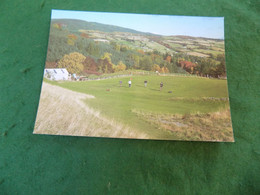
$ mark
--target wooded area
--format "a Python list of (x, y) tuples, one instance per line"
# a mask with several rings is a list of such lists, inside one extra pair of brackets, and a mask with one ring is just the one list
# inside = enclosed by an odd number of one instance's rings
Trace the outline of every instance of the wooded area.
[[(160, 73), (185, 73), (194, 74), (199, 76), (216, 77), (226, 77), (225, 64), (225, 58), (223, 40), (218, 40), (185, 36), (158, 36), (146, 34), (138, 34), (130, 32), (105, 32), (106, 25), (101, 25), (104, 32), (93, 30), (92, 31), (79, 29), (76, 25), (69, 20), (67, 24), (60, 23), (56, 20), (51, 23), (48, 53), (46, 63), (46, 68), (67, 68), (68, 72), (86, 76), (92, 74), (99, 75), (105, 73), (111, 73), (123, 71), (127, 69), (131, 69), (151, 71), (156, 71)], [(85, 21), (77, 21), (82, 25), (79, 27), (84, 27)], [(200, 53), (197, 52), (201, 49)]]

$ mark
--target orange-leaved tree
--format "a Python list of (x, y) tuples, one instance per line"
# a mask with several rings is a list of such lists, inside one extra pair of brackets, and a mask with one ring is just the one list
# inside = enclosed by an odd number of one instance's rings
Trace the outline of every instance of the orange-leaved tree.
[(171, 63), (172, 56), (171, 58), (170, 54), (169, 56), (167, 56), (165, 60), (170, 63)]
[(82, 72), (84, 68), (83, 63), (86, 58), (83, 54), (76, 52), (74, 52), (67, 55), (64, 55), (62, 59), (58, 62), (58, 67), (61, 68), (66, 68), (68, 72), (72, 74), (74, 73), (78, 74)]

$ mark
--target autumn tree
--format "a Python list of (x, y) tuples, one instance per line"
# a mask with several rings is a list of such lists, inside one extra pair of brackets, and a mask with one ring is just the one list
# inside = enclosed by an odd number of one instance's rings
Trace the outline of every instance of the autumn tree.
[(62, 26), (63, 25), (59, 23), (55, 23), (54, 25), (53, 23), (53, 27), (57, 29), (61, 30)]
[(83, 63), (86, 58), (85, 56), (80, 53), (76, 52), (74, 52), (67, 55), (64, 55), (62, 59), (58, 62), (58, 67), (61, 68), (66, 68), (68, 72), (72, 74), (75, 73), (79, 74), (83, 71), (84, 65), (83, 67)]
[(139, 49), (138, 48), (137, 52), (143, 55), (146, 53), (142, 50), (140, 49)]
[(75, 44), (74, 40), (70, 39), (68, 39), (67, 42), (68, 45), (74, 46)]
[(80, 36), (83, 38), (87, 38), (88, 40), (89, 36), (89, 35), (85, 33), (81, 33)]
[(75, 42), (76, 39), (77, 41), (77, 36), (73, 34), (69, 34), (68, 37), (67, 44), (70, 45), (74, 46)]
[(77, 40), (77, 36), (74, 34), (69, 34), (68, 37), (70, 39)]
[(156, 64), (155, 63), (152, 67), (152, 71), (156, 71), (160, 72), (160, 66)]
[(169, 54), (169, 56), (167, 56), (165, 60), (169, 63), (171, 63), (172, 58)]
[(96, 74), (98, 70), (98, 65), (93, 58), (92, 58), (88, 56), (87, 56), (84, 61), (83, 63), (84, 67), (84, 70), (82, 70), (86, 73), (91, 74)]
[(169, 73), (169, 71), (167, 67), (162, 67), (159, 72), (162, 73)]
[(103, 60), (107, 59), (108, 62), (112, 64), (111, 58), (112, 54), (107, 52), (105, 52), (103, 56), (102, 55), (100, 59)]
[(119, 63), (115, 66), (114, 67), (115, 72), (124, 71), (126, 69), (126, 65), (121, 61), (119, 61)]
[(180, 61), (179, 63), (181, 67), (187, 71), (188, 72), (192, 74), (194, 73), (194, 68), (198, 65), (189, 61)]
[(116, 66), (112, 63), (111, 58), (112, 54), (107, 52), (105, 52), (103, 56), (98, 60), (98, 68), (99, 72), (106, 73), (113, 73), (114, 71), (114, 66)]
[(114, 65), (109, 62), (108, 59), (99, 59), (98, 62), (98, 71), (102, 73), (113, 73), (114, 71)]

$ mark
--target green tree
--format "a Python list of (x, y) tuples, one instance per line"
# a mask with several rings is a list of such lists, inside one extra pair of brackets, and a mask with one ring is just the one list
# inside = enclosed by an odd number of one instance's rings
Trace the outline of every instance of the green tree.
[(120, 45), (113, 41), (111, 42), (110, 43), (110, 44), (113, 48), (114, 50), (119, 51), (120, 51), (120, 47), (121, 49)]
[(226, 76), (226, 72), (225, 61), (225, 55), (223, 54), (218, 54), (216, 59), (220, 62), (217, 66), (216, 69), (218, 75), (221, 76)]
[(133, 66), (135, 69), (139, 69), (140, 68), (139, 63), (140, 63), (140, 59), (138, 55), (134, 54), (131, 54), (127, 57), (133, 62)]
[(88, 54), (92, 55), (93, 56), (98, 56), (99, 54), (99, 49), (97, 45), (96, 47), (96, 44), (92, 42), (90, 42), (89, 45), (88, 45), (86, 50)]
[(149, 70), (148, 71), (152, 69), (153, 64), (152, 60), (150, 56), (144, 56), (140, 61), (140, 65), (141, 69), (145, 70)]
[(122, 45), (120, 49), (121, 52), (125, 52), (129, 49), (126, 45)]
[(226, 72), (225, 65), (224, 63), (221, 63), (217, 65), (216, 68), (216, 74), (219, 76), (226, 76)]

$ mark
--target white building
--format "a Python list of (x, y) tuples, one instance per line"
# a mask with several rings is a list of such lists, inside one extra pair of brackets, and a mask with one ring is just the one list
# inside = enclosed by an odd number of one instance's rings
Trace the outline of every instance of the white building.
[(57, 68), (53, 69), (44, 69), (44, 77), (51, 80), (66, 80), (70, 79), (69, 76), (69, 75), (68, 71), (64, 68)]

